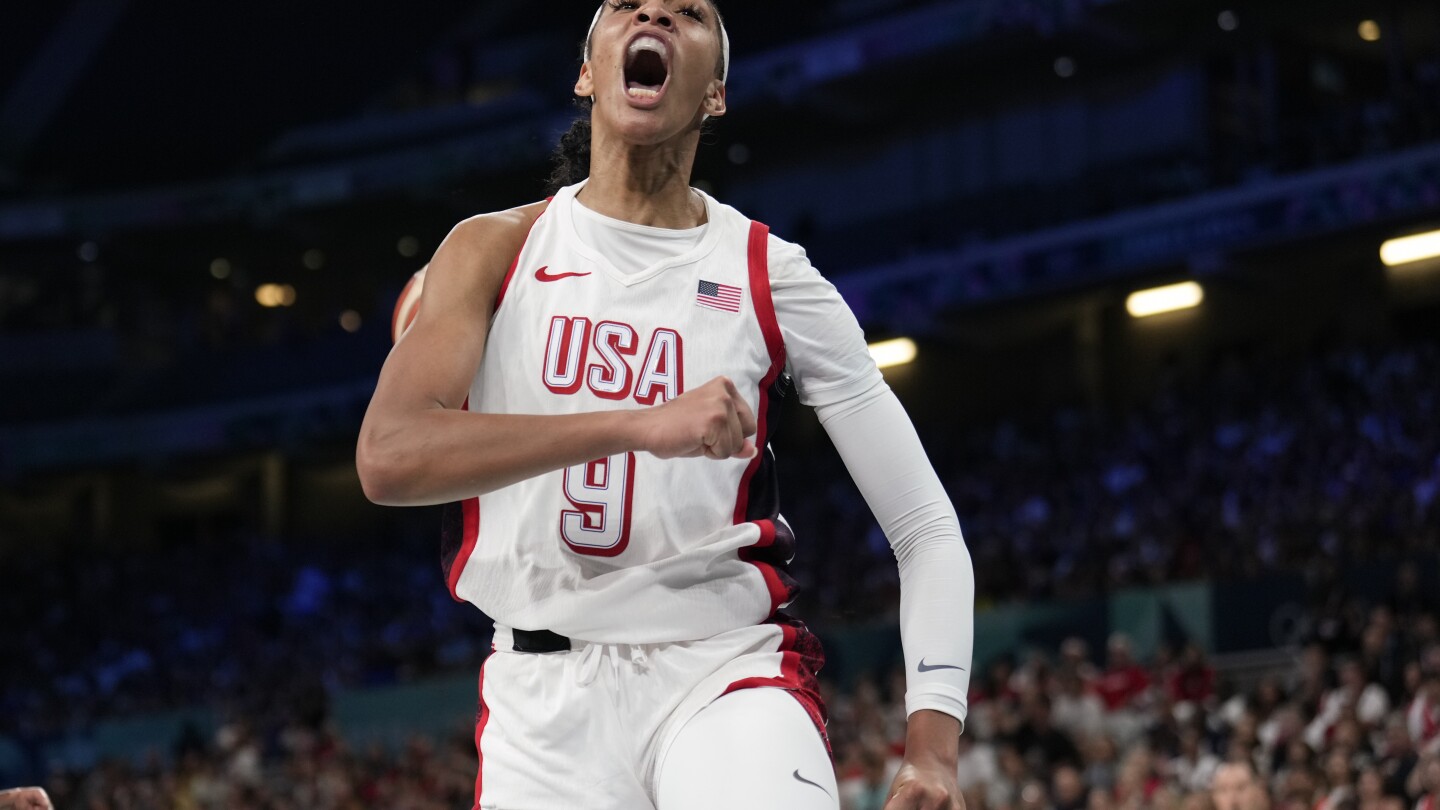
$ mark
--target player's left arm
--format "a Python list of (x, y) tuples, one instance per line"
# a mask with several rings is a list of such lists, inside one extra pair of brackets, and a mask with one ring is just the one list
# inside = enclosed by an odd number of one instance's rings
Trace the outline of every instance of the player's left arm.
[(958, 738), (966, 715), (973, 642), (974, 573), (956, 514), (905, 410), (874, 365), (856, 319), (832, 285), (817, 273), (799, 249), (780, 240), (771, 240), (771, 285), (778, 320), (801, 401), (813, 407), (893, 548), (899, 568), (901, 588), (900, 628), (907, 674), (906, 710), (909, 720), (904, 760), (884, 810), (956, 809), (965, 807), (957, 783)]
[(901, 591), (900, 624), (907, 676), (906, 706), (908, 721), (904, 760), (892, 786), (885, 810), (956, 809), (965, 806), (957, 782), (958, 740), (967, 710), (967, 694), (972, 662), (974, 581), (973, 567), (952, 506), (902, 405), (883, 380), (867, 392), (847, 400), (817, 407), (821, 421), (889, 541), (898, 561)]

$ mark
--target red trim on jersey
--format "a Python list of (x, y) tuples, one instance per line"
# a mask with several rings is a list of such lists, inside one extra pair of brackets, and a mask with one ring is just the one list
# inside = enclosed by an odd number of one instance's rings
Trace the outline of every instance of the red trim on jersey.
[(752, 299), (772, 365), (766, 381), (772, 382), (783, 367), (785, 357), (782, 334), (776, 316), (771, 292), (768, 261), (768, 244), (769, 228), (762, 223), (752, 222), (748, 246), (749, 274)]
[[(447, 585), (453, 599), (463, 602), (457, 591), (458, 583), (469, 557), (473, 551), (478, 540), (480, 516), (479, 498), (475, 497), (461, 501), (462, 517), (462, 542), (447, 574)], [(460, 407), (462, 411), (469, 411), (469, 398), (467, 397)]]
[(518, 266), (519, 261), (525, 245), (528, 244), (530, 234), (539, 220), (548, 210), (548, 203), (553, 201), (553, 196), (546, 198), (547, 206), (532, 222), (527, 230), (526, 237), (515, 257), (506, 275), (498, 292), (492, 313), (492, 319), (499, 308), (505, 296), (509, 286)]
[(517, 269), (521, 253), (523, 253), (523, 243), (521, 250), (516, 255), (509, 269), (503, 279), (502, 284), (498, 292), (492, 313), (492, 317), (497, 312), (503, 301), (512, 279)]
[(819, 643), (802, 624), (777, 624), (782, 633), (782, 640), (778, 651), (781, 655), (780, 675), (775, 677), (751, 677), (734, 681), (725, 688), (720, 697), (743, 689), (773, 687), (786, 690), (800, 703), (810, 717), (825, 744), (828, 753), (832, 751), (826, 730), (826, 715), (818, 689), (818, 680), (814, 674), (823, 661), (814, 661), (807, 667), (798, 643), (803, 633), (818, 655)]
[(480, 668), (478, 689), (479, 697), (479, 712), (477, 717), (475, 735), (475, 742), (477, 754), (477, 773), (475, 785), (475, 808), (479, 808), (480, 804), (483, 786), (483, 759), (482, 736), (490, 715), (489, 707), (485, 703), (483, 691), (485, 663), (489, 663), (487, 658)]
[[(783, 341), (776, 316), (770, 289), (768, 259), (768, 227), (758, 222), (751, 222), (748, 244), (748, 273), (752, 303), (771, 362), (759, 385), (756, 413), (757, 431), (755, 436), (756, 454), (750, 461), (740, 479), (733, 519), (736, 524), (746, 521), (751, 481), (763, 461), (768, 433), (769, 392), (783, 368), (785, 360)], [(773, 615), (781, 606), (787, 593), (772, 565), (756, 560), (742, 548), (740, 558), (756, 566), (761, 572), (771, 601), (769, 615)], [(761, 531), (760, 539), (750, 548), (764, 548), (774, 543), (775, 527), (769, 520), (757, 521)]]
[(756, 566), (762, 574), (770, 600), (770, 613), (766, 615), (772, 615), (782, 606), (788, 594), (788, 590), (781, 580), (773, 564), (755, 559), (754, 550), (768, 548), (775, 543), (776, 529), (774, 523), (768, 519), (753, 521), (761, 530), (760, 538), (755, 544), (739, 549), (738, 553), (741, 560)]
[(746, 519), (750, 482), (762, 462), (767, 432), (768, 397), (770, 388), (783, 369), (785, 357), (783, 341), (774, 308), (769, 281), (768, 254), (768, 227), (758, 222), (752, 222), (749, 235), (748, 254), (750, 291), (754, 310), (771, 360), (771, 365), (759, 384), (758, 403), (756, 410), (757, 432), (754, 438), (757, 450), (743, 474), (740, 482), (733, 521), (738, 524)]

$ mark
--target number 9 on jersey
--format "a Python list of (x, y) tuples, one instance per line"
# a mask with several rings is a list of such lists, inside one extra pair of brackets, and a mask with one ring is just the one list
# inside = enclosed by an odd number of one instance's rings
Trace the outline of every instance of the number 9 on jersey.
[(619, 555), (628, 545), (630, 529), (635, 462), (634, 452), (621, 454), (572, 466), (564, 470), (564, 495), (573, 508), (561, 510), (560, 531), (563, 539), (572, 551), (584, 555), (610, 557)]

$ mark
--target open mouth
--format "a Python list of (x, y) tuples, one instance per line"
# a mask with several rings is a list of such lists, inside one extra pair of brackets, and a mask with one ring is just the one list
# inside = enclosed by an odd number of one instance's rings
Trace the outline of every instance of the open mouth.
[(642, 35), (630, 43), (626, 57), (624, 72), (626, 92), (629, 97), (639, 100), (651, 100), (659, 97), (668, 79), (668, 45), (658, 37)]

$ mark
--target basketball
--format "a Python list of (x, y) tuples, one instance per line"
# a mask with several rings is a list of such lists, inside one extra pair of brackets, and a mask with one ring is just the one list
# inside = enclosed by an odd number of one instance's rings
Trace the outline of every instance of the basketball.
[(418, 312), (426, 271), (428, 264), (416, 272), (406, 284), (397, 300), (392, 319), (392, 340), (398, 342), (415, 318)]

